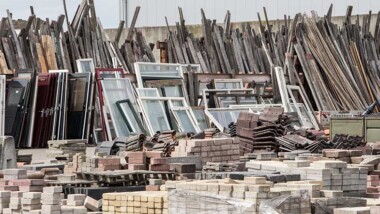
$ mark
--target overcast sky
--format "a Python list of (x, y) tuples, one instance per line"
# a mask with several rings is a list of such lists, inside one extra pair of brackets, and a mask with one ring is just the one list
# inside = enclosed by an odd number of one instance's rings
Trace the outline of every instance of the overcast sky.
[[(47, 18), (55, 20), (57, 19), (59, 15), (64, 14), (63, 0), (0, 0), (0, 16), (5, 18), (6, 14), (6, 9), (9, 9), (13, 16), (14, 19), (27, 19), (31, 13), (30, 12), (30, 6), (34, 7), (35, 14), (40, 18)], [(119, 0), (94, 0), (96, 8), (97, 15), (100, 19), (104, 28), (117, 28), (119, 21)], [(69, 20), (72, 20), (78, 6), (83, 0), (66, 0), (68, 12)]]

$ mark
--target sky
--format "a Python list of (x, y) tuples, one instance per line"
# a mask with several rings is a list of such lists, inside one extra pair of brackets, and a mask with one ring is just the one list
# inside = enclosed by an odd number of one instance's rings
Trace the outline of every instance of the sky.
[[(9, 9), (12, 14), (14, 19), (27, 19), (30, 15), (30, 6), (34, 6), (34, 11), (37, 17), (44, 19), (48, 18), (51, 20), (57, 20), (58, 16), (64, 13), (63, 0), (0, 0), (0, 17), (6, 17), (6, 10)], [(99, 17), (104, 28), (117, 28), (119, 23), (119, 0), (94, 0), (97, 14), (98, 18)], [(83, 0), (66, 0), (69, 20), (72, 20), (78, 6)]]

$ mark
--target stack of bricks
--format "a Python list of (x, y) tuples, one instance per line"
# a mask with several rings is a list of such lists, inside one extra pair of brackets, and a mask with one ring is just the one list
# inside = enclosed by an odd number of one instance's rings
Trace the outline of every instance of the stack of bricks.
[(21, 202), (22, 206), (22, 213), (34, 213), (38, 212), (39, 213), (41, 209), (41, 192), (24, 192), (22, 196)]
[(84, 205), (85, 203), (86, 195), (82, 194), (69, 194), (67, 197), (66, 203), (65, 205), (61, 207), (61, 213), (64, 214), (74, 213), (77, 214), (85, 214), (87, 213), (87, 209)]
[(125, 155), (125, 159), (128, 165), (128, 170), (141, 170), (160, 171), (169, 171), (169, 166), (163, 158), (163, 152), (159, 151), (147, 151), (143, 152), (137, 151), (139, 152), (126, 152)]
[(239, 144), (235, 142), (233, 138), (219, 138), (217, 139), (193, 140), (183, 140), (179, 141), (179, 145), (175, 147), (175, 151), (172, 153), (172, 157), (193, 156), (200, 156), (202, 160), (202, 165), (204, 165), (208, 162), (223, 162), (225, 163), (230, 162), (234, 162), (239, 161), (240, 156), (239, 155)]
[(347, 163), (358, 164), (360, 164), (363, 160), (362, 154), (363, 154), (362, 150), (350, 150), (332, 149), (325, 149), (327, 150), (323, 150), (322, 154), (324, 155), (322, 156), (330, 159), (343, 161)]
[(44, 186), (44, 179), (21, 179), (17, 180), (10, 180), (8, 183), (8, 185), (13, 186), (18, 186), (18, 190), (24, 192), (42, 192), (42, 190)]
[[(75, 168), (81, 166), (81, 170), (78, 171), (87, 172), (95, 172), (110, 171), (117, 170), (121, 169), (120, 160), (121, 159), (117, 156), (96, 157), (87, 157), (84, 163), (83, 161), (83, 157), (81, 155), (77, 163), (73, 162), (74, 169)], [(80, 163), (79, 165), (79, 161), (81, 161)]]
[(128, 164), (128, 170), (145, 170), (147, 169), (146, 164), (146, 156), (145, 152), (127, 152), (126, 155), (126, 160)]
[(380, 190), (379, 192), (380, 184), (380, 180), (379, 175), (368, 175), (367, 178), (367, 197), (374, 198), (380, 198)]
[(380, 206), (372, 206), (370, 207), (354, 207), (338, 208), (334, 209), (334, 213), (332, 214), (379, 214), (380, 212)]
[(17, 191), (13, 192), (11, 192), (11, 196), (10, 200), (9, 209), (3, 211), (5, 212), (2, 213), (21, 213), (22, 206), (21, 201), (23, 194), (23, 192)]
[(346, 162), (334, 160), (330, 160), (314, 161), (311, 165), (309, 161), (286, 161), (282, 162), (276, 161), (252, 161), (246, 163), (246, 167), (250, 172), (269, 174), (275, 173), (287, 174), (289, 173), (300, 174), (302, 180), (318, 180), (322, 181), (322, 190), (342, 190), (345, 196), (365, 196), (367, 180), (368, 168), (359, 166), (348, 166)]
[(79, 153), (84, 154), (86, 153), (86, 140), (79, 139), (77, 140), (56, 140), (48, 141), (48, 144), (49, 148), (46, 152), (48, 156), (49, 157), (58, 158), (62, 159), (63, 158), (70, 162), (73, 161), (73, 156)]
[[(339, 208), (360, 207), (366, 206), (367, 201), (363, 198), (351, 197), (335, 197), (331, 198), (312, 198), (311, 201), (315, 205), (314, 214), (320, 214), (333, 213), (335, 209)], [(346, 213), (347, 214), (350, 212)]]
[(10, 181), (18, 180), (23, 179), (27, 179), (27, 170), (23, 169), (5, 169), (4, 172), (4, 183), (2, 184), (5, 184), (1, 186), (1, 190), (18, 191), (19, 189), (19, 187), (15, 185), (10, 185)]
[(104, 214), (125, 213), (129, 214), (140, 213), (153, 213), (164, 214), (168, 213), (168, 200), (166, 191), (156, 191), (152, 192), (148, 191), (140, 192), (116, 193), (107, 193), (103, 194), (103, 204), (102, 208)]
[(42, 214), (60, 214), (61, 212), (61, 203), (63, 196), (61, 192), (62, 192), (62, 187), (60, 186), (53, 186), (51, 187), (45, 187), (43, 188), (43, 192), (41, 195), (42, 210)]
[[(259, 213), (260, 204), (264, 201), (282, 196), (290, 196), (294, 192), (300, 193), (299, 189), (272, 187), (274, 183), (266, 181), (266, 178), (262, 177), (245, 177), (245, 181), (236, 181), (228, 179), (222, 180), (208, 180), (188, 182), (189, 181), (178, 182), (168, 181), (166, 184), (166, 188), (170, 191), (176, 190), (180, 192), (171, 192), (169, 199), (169, 209), (174, 210), (178, 213), (184, 212), (185, 210), (190, 209), (194, 213), (218, 211), (222, 212), (226, 209), (234, 209), (229, 204), (225, 204), (219, 197), (232, 198), (238, 200), (243, 200), (249, 204), (249, 213)], [(291, 197), (283, 202), (284, 206), (277, 207), (284, 213), (298, 213), (300, 214), (311, 213), (310, 199), (306, 190), (301, 191), (302, 195), (296, 199)], [(210, 203), (213, 197), (216, 203)], [(292, 202), (293, 206), (286, 206)]]
[(11, 196), (11, 192), (9, 191), (0, 191), (0, 214), (2, 210), (9, 208), (10, 200)]

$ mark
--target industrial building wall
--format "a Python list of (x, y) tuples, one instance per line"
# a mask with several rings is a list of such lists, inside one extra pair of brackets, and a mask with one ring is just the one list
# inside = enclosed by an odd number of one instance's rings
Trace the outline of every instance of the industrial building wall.
[(272, 20), (279, 19), (283, 19), (284, 14), (288, 15), (292, 17), (299, 12), (303, 12), (310, 13), (313, 9), (320, 15), (326, 14), (330, 4), (334, 4), (333, 16), (344, 16), (348, 5), (354, 5), (353, 14), (366, 14), (371, 10), (376, 14), (380, 9), (380, 0), (120, 0), (120, 17), (126, 17), (127, 25), (129, 25), (134, 13), (136, 6), (141, 6), (141, 8), (136, 27), (153, 26), (165, 26), (165, 15), (168, 19), (169, 25), (173, 25), (179, 20), (178, 7), (182, 7), (185, 19), (187, 24), (201, 24), (201, 16), (200, 9), (204, 8), (207, 18), (212, 19), (216, 19), (218, 23), (223, 22), (227, 9), (232, 13), (232, 22), (237, 22), (254, 21), (258, 20), (257, 15), (259, 11), (263, 19), (263, 7), (267, 7), (268, 19)]

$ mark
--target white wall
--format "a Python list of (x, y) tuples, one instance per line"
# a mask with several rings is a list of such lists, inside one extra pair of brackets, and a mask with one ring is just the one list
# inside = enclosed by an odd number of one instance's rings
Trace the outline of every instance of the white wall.
[(122, 1), (127, 1), (127, 18), (128, 26), (132, 19), (134, 12), (136, 6), (141, 6), (140, 12), (136, 26), (138, 27), (151, 26), (166, 26), (164, 17), (167, 16), (170, 25), (174, 25), (179, 20), (178, 7), (182, 7), (185, 19), (187, 24), (201, 24), (201, 16), (200, 9), (204, 8), (207, 18), (212, 19), (216, 19), (218, 23), (223, 22), (227, 10), (230, 10), (233, 22), (237, 22), (254, 21), (258, 20), (257, 15), (258, 11), (264, 20), (263, 7), (266, 7), (269, 19), (283, 19), (284, 14), (292, 16), (299, 12), (308, 13), (313, 9), (321, 16), (326, 14), (331, 3), (334, 4), (333, 16), (344, 16), (348, 5), (354, 5), (353, 14), (366, 14), (371, 10), (376, 14), (380, 9), (380, 0), (119, 0)]

